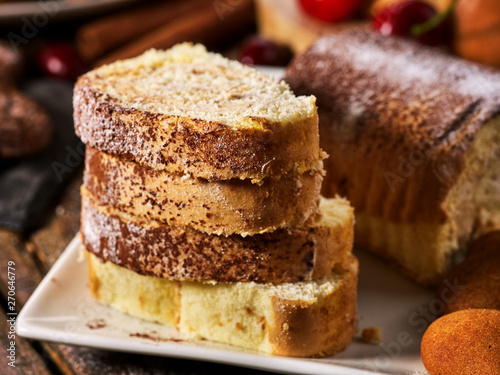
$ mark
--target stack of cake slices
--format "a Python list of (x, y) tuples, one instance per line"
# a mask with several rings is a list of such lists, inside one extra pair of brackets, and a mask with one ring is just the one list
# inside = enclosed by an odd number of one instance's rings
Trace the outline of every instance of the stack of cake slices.
[(149, 51), (138, 57), (101, 67), (80, 77), (74, 91), (74, 115), (76, 131), (87, 146), (84, 182), (82, 194), (81, 235), (87, 254), (91, 293), (97, 300), (138, 318), (173, 326), (189, 337), (211, 340), (275, 354), (294, 356), (314, 356), (329, 355), (345, 348), (353, 338), (356, 322), (356, 292), (358, 265), (351, 252), (353, 237), (353, 210), (348, 202), (340, 198), (326, 199), (320, 197), (324, 154), (319, 147), (318, 122), (314, 96), (295, 97), (285, 82), (279, 82), (251, 68), (209, 52), (201, 45), (180, 44), (167, 51)]

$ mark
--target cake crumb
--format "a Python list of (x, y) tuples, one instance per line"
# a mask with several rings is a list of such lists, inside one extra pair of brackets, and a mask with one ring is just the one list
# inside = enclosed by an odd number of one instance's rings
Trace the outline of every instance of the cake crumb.
[(360, 339), (362, 342), (380, 344), (382, 341), (382, 333), (379, 327), (368, 327), (363, 329)]
[(138, 338), (145, 339), (157, 342), (182, 342), (185, 340), (173, 338), (165, 338), (158, 336), (157, 331), (152, 331), (154, 332), (146, 333), (137, 332), (135, 333), (129, 333), (129, 336)]
[(86, 326), (90, 329), (100, 329), (106, 327), (107, 325), (104, 319), (95, 319), (86, 322)]

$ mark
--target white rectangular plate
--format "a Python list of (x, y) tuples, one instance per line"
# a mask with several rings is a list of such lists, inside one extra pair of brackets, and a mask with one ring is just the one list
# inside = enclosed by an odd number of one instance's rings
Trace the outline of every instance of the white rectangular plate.
[[(364, 343), (357, 339), (344, 351), (332, 357), (317, 359), (288, 358), (263, 354), (211, 342), (187, 340), (174, 329), (132, 318), (98, 303), (92, 299), (88, 290), (86, 264), (80, 254), (81, 244), (78, 237), (71, 242), (24, 307), (17, 320), (17, 331), (19, 335), (30, 338), (119, 351), (201, 360), (291, 374), (365, 375), (372, 374), (426, 374), (420, 358), (420, 343), (423, 332), (433, 318), (429, 312), (435, 307), (432, 292), (409, 281), (372, 256), (361, 252), (355, 252), (360, 262), (360, 275), (358, 289), (359, 336), (364, 327), (377, 327), (382, 331), (383, 341), (380, 345)], [(284, 68), (256, 67), (261, 71), (278, 79), (283, 76)]]
[(87, 283), (86, 263), (81, 254), (81, 242), (77, 236), (69, 245), (28, 301), (19, 315), (17, 322), (17, 332), (22, 337), (120, 351), (216, 362), (290, 374), (340, 374), (344, 375), (379, 374), (426, 374), (420, 359), (420, 342), (423, 331), (430, 322), (429, 310), (433, 308), (433, 294), (428, 290), (418, 286), (403, 277), (372, 256), (361, 252), (355, 252), (360, 261), (360, 273), (358, 297), (359, 311), (359, 330), (368, 327), (379, 327), (384, 337), (381, 345), (363, 343), (357, 339), (344, 351), (334, 356), (320, 359), (308, 359), (290, 358), (262, 354), (212, 342), (187, 340), (174, 329), (132, 318), (98, 303), (91, 298)]

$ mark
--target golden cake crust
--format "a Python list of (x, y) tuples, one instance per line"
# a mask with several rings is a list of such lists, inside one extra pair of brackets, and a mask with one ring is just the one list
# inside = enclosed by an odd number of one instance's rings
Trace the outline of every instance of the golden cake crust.
[(321, 304), (311, 304), (298, 301), (284, 300), (276, 297), (272, 298), (272, 305), (275, 312), (275, 327), (270, 332), (270, 340), (275, 347), (274, 354), (286, 356), (313, 357), (320, 357), (332, 355), (346, 348), (352, 340), (356, 331), (357, 319), (357, 307), (356, 303), (357, 287), (357, 273), (358, 263), (351, 254), (348, 258), (355, 263), (345, 262), (344, 265), (338, 264), (335, 272), (350, 274), (348, 278), (341, 281), (342, 285), (337, 293), (329, 295)]

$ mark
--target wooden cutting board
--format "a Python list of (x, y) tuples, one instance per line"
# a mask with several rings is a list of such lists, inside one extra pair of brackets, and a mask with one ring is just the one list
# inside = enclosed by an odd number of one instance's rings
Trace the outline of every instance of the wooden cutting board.
[(313, 42), (319, 37), (326, 34), (337, 32), (346, 28), (368, 24), (368, 22), (359, 20), (332, 24), (319, 21), (308, 15), (300, 9), (297, 0), (256, 0), (257, 20), (259, 31), (261, 35), (277, 43), (286, 45), (290, 47), (294, 53), (299, 53), (303, 51)]

